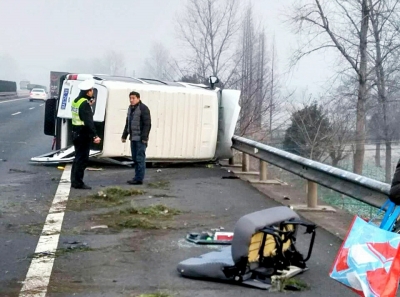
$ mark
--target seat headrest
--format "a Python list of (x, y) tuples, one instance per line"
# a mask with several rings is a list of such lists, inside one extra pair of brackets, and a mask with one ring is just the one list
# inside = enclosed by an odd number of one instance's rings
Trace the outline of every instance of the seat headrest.
[(299, 219), (298, 214), (288, 207), (284, 206), (279, 206), (258, 211), (245, 215), (239, 219), (235, 225), (234, 230), (234, 234), (231, 246), (232, 252), (232, 257), (234, 262), (237, 263), (241, 260), (242, 257), (247, 257), (249, 252), (249, 248), (252, 236), (257, 232), (262, 229), (269, 226), (281, 223), (281, 222), (293, 219)]

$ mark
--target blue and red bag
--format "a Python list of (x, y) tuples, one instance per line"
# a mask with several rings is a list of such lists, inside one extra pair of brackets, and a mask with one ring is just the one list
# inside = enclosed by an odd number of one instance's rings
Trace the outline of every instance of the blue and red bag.
[(342, 244), (339, 250), (330, 272), (330, 277), (348, 287), (361, 296), (368, 297), (395, 297), (398, 288), (400, 273), (400, 235), (383, 229), (356, 216), (355, 216), (351, 224), (345, 239)]

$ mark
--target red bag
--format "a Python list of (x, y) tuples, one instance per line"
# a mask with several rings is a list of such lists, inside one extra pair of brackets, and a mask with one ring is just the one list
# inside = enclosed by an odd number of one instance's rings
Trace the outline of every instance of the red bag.
[(395, 297), (397, 292), (400, 275), (400, 234), (398, 234), (384, 230), (356, 216), (355, 216), (344, 240), (339, 250), (330, 272), (330, 277), (348, 287), (361, 296), (370, 297)]

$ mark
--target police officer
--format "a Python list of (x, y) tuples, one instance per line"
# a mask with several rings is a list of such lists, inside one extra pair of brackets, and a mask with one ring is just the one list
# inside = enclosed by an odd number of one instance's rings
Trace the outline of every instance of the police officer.
[(100, 143), (101, 140), (98, 136), (94, 125), (93, 114), (91, 107), (94, 103), (93, 92), (93, 88), (95, 83), (93, 79), (88, 79), (79, 84), (80, 94), (71, 104), (72, 120), (72, 138), (75, 149), (75, 156), (72, 167), (71, 176), (71, 186), (76, 189), (92, 189), (83, 182), (84, 172), (88, 164), (89, 158), (90, 146), (92, 142), (96, 144)]

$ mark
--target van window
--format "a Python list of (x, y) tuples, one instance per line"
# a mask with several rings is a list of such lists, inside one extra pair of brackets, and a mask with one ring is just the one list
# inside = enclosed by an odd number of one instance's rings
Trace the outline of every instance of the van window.
[(95, 100), (94, 104), (91, 106), (93, 114), (93, 115), (95, 114), (97, 101), (98, 90), (99, 89), (95, 88), (93, 90), (93, 97)]

